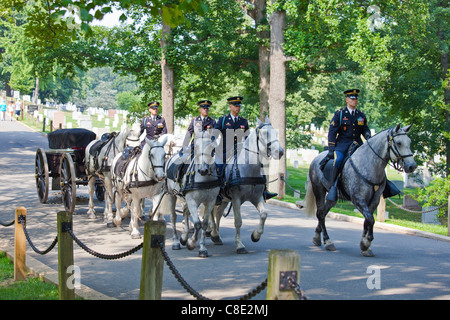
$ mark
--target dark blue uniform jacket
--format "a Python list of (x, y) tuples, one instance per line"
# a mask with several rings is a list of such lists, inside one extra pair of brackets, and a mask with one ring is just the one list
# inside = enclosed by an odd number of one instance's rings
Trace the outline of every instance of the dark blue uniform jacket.
[(330, 151), (339, 151), (346, 154), (349, 146), (355, 141), (360, 145), (362, 145), (362, 141), (361, 136), (363, 136), (366, 140), (371, 137), (370, 129), (367, 124), (367, 119), (364, 113), (357, 109), (355, 109), (355, 115), (353, 116), (349, 113), (347, 106), (335, 112), (330, 124), (328, 136), (328, 146)]

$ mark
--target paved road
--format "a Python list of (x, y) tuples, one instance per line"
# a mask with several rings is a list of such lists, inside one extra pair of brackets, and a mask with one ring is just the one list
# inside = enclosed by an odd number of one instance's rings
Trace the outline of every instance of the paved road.
[[(261, 283), (267, 277), (268, 254), (270, 249), (290, 249), (298, 251), (301, 257), (300, 285), (309, 299), (355, 300), (398, 299), (450, 299), (450, 242), (400, 234), (387, 230), (375, 229), (375, 238), (372, 248), (376, 256), (372, 258), (361, 257), (359, 245), (363, 225), (328, 218), (327, 223), (330, 235), (338, 250), (332, 253), (313, 245), (311, 241), (316, 223), (315, 219), (308, 218), (299, 210), (268, 205), (270, 211), (263, 237), (258, 243), (251, 242), (250, 235), (258, 222), (256, 209), (244, 203), (243, 228), (241, 232), (249, 253), (245, 255), (235, 255), (233, 220), (231, 216), (223, 219), (222, 232), (224, 246), (215, 246), (208, 241), (209, 259), (197, 258), (197, 250), (191, 251), (184, 249), (177, 251), (171, 251), (171, 234), (168, 230), (166, 245), (169, 255), (181, 274), (192, 287), (208, 298), (225, 299), (240, 297)], [(48, 148), (46, 137), (32, 131), (19, 123), (5, 121), (0, 124), (0, 220), (5, 221), (12, 219), (16, 206), (25, 206), (28, 211), (27, 225), (32, 241), (39, 250), (46, 249), (56, 235), (56, 213), (64, 209), (58, 191), (50, 191), (49, 203), (40, 205), (36, 192), (34, 177), (34, 158), (37, 147)], [(121, 260), (103, 260), (88, 254), (75, 244), (75, 262), (81, 269), (81, 283), (110, 297), (121, 299), (138, 299), (142, 250)], [(78, 238), (95, 251), (107, 254), (119, 253), (137, 246), (142, 241), (130, 239), (126, 226), (107, 230), (102, 218), (103, 204), (96, 202), (97, 219), (91, 220), (87, 218), (87, 187), (81, 186), (76, 190), (79, 197), (74, 215), (74, 232)], [(184, 300), (194, 299), (180, 285), (167, 267), (164, 268), (163, 299)], [(57, 271), (57, 248), (43, 256), (37, 254), (27, 247), (27, 254)], [(0, 227), (0, 250), (12, 250), (14, 228)], [(265, 290), (253, 299), (265, 299)]]

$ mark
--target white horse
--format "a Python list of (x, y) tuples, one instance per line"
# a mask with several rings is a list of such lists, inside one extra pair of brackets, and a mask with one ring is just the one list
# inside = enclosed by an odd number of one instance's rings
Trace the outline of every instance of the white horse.
[[(193, 155), (192, 160), (190, 147), (181, 158), (179, 154), (176, 154), (170, 158), (165, 167), (167, 192), (161, 208), (161, 212), (170, 212), (173, 231), (173, 240), (172, 249), (177, 250), (181, 248), (176, 229), (176, 219), (177, 217), (175, 209), (177, 198), (186, 203), (188, 210), (184, 210), (185, 224), (185, 229), (181, 236), (181, 244), (186, 245), (189, 250), (194, 250), (200, 229), (203, 230), (199, 243), (200, 247), (199, 252), (199, 257), (208, 257), (208, 253), (205, 245), (205, 231), (209, 224), (209, 218), (220, 190), (221, 181), (216, 172), (214, 157), (212, 155), (213, 151), (217, 146), (217, 142), (211, 140), (212, 137), (210, 132), (206, 131), (204, 132), (195, 132)], [(175, 177), (173, 169), (181, 165), (185, 167), (184, 174), (180, 177)], [(189, 215), (192, 217), (194, 225), (194, 233), (191, 238), (187, 239), (189, 231)], [(200, 216), (203, 212), (203, 224), (200, 220)]]
[(223, 244), (219, 234), (220, 220), (227, 205), (231, 201), (234, 214), (234, 221), (236, 230), (235, 241), (237, 247), (236, 252), (240, 254), (247, 253), (246, 249), (240, 238), (240, 230), (242, 223), (240, 208), (244, 202), (249, 201), (255, 206), (260, 215), (260, 221), (257, 229), (253, 231), (251, 237), (252, 241), (258, 242), (264, 230), (264, 224), (267, 217), (267, 213), (265, 209), (263, 193), (265, 188), (266, 181), (261, 172), (262, 163), (266, 163), (269, 158), (279, 159), (283, 156), (284, 152), (278, 139), (278, 133), (272, 126), (267, 116), (265, 122), (259, 120), (256, 129), (251, 131), (246, 140), (241, 144), (242, 148), (237, 151), (237, 156), (229, 159), (225, 165), (224, 184), (225, 182), (224, 198), (222, 202), (219, 206), (215, 206), (214, 211), (215, 222), (212, 226), (211, 239), (215, 244)]
[(89, 196), (88, 213), (88, 218), (92, 219), (96, 219), (93, 198), (97, 176), (103, 183), (105, 190), (105, 203), (104, 218), (110, 228), (113, 224), (112, 222), (113, 218), (112, 204), (113, 202), (113, 193), (111, 179), (111, 168), (112, 162), (115, 156), (123, 151), (126, 146), (134, 146), (139, 144), (139, 139), (140, 127), (133, 126), (131, 131), (127, 125), (118, 133), (112, 133), (110, 138), (103, 145), (101, 140), (93, 140), (86, 148), (84, 161), (88, 178), (88, 188)]
[(140, 238), (140, 233), (138, 229), (138, 219), (142, 216), (141, 200), (148, 196), (151, 198), (154, 205), (159, 203), (162, 192), (164, 176), (164, 171), (165, 155), (164, 146), (168, 140), (165, 137), (162, 141), (145, 139), (146, 143), (143, 147), (141, 152), (132, 156), (129, 161), (123, 162), (122, 155), (118, 155), (114, 158), (112, 166), (112, 178), (113, 184), (116, 190), (116, 215), (113, 221), (118, 227), (122, 220), (128, 213), (128, 208), (125, 213), (121, 208), (122, 201), (127, 202), (127, 207), (131, 207), (131, 219), (129, 228), (133, 239)]

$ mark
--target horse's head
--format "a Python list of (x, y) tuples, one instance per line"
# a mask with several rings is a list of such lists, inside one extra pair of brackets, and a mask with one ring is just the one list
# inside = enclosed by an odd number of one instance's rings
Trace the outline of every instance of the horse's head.
[(127, 125), (126, 128), (127, 131), (126, 136), (126, 142), (125, 142), (127, 146), (135, 147), (139, 145), (140, 145), (140, 138), (139, 140), (140, 132), (140, 124), (139, 122), (135, 122), (131, 127), (131, 130)]
[(146, 143), (150, 146), (148, 157), (150, 161), (156, 180), (161, 181), (164, 179), (165, 175), (164, 171), (165, 157), (165, 153), (164, 146), (167, 141), (167, 137), (161, 141), (156, 140), (152, 140), (145, 138)]
[(194, 142), (194, 162), (197, 166), (197, 171), (203, 176), (207, 175), (211, 175), (214, 173), (215, 163), (213, 153), (214, 150), (217, 146), (217, 140), (213, 140), (211, 133), (207, 131), (197, 132), (194, 131), (195, 135)]
[(390, 159), (394, 164), (395, 167), (400, 169), (402, 168), (407, 173), (412, 173), (417, 167), (417, 166), (410, 148), (411, 140), (407, 135), (412, 125), (407, 126), (402, 128), (399, 123), (395, 128), (389, 130), (388, 137), (388, 150)]
[(278, 139), (278, 131), (273, 128), (267, 115), (264, 123), (258, 119), (257, 130), (258, 138), (258, 142), (259, 146), (258, 146), (264, 155), (269, 158), (271, 157), (275, 159), (279, 159), (284, 155), (284, 150), (281, 145)]

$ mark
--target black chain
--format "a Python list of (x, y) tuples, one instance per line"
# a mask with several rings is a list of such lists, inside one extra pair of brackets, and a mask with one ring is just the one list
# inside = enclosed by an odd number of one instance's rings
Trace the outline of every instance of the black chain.
[(292, 277), (288, 277), (288, 283), (291, 288), (294, 289), (295, 292), (298, 296), (300, 300), (307, 300), (306, 296), (304, 294), (303, 290), (301, 290), (300, 286)]
[[(202, 295), (192, 288), (187, 282), (181, 275), (178, 271), (168, 255), (165, 249), (163, 242), (159, 242), (159, 246), (164, 259), (166, 262), (170, 270), (171, 270), (175, 277), (186, 290), (193, 296), (198, 300), (213, 300)], [(267, 277), (262, 283), (245, 295), (240, 297), (235, 300), (248, 300), (250, 299), (262, 291), (267, 285)]]
[(44, 255), (51, 251), (55, 246), (57, 242), (57, 235), (51, 244), (46, 250), (42, 251), (36, 248), (32, 242), (30, 237), (26, 228), (26, 222), (24, 217), (23, 216), (19, 216), (18, 221), (22, 225), (24, 233), (28, 242), (33, 250), (34, 251), (39, 254)]
[(9, 222), (6, 223), (0, 220), (0, 225), (5, 226), (3, 227), (7, 227), (13, 225), (15, 222), (15, 220), (13, 220)]
[(84, 250), (90, 254), (98, 258), (109, 260), (113, 260), (123, 258), (136, 252), (142, 248), (143, 246), (143, 242), (134, 248), (131, 249), (122, 253), (109, 255), (99, 253), (89, 248), (78, 239), (74, 234), (70, 227), (66, 227), (66, 230), (77, 244)]

